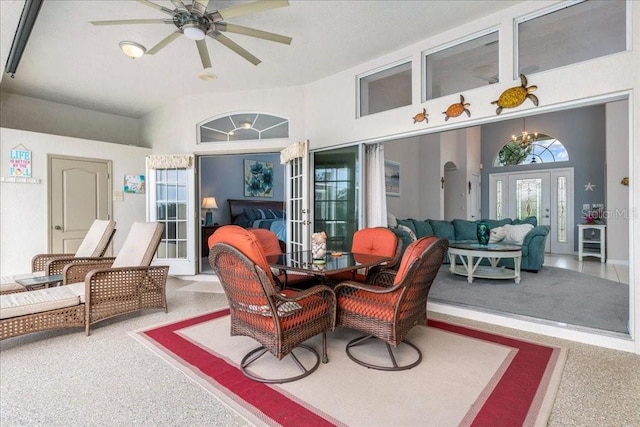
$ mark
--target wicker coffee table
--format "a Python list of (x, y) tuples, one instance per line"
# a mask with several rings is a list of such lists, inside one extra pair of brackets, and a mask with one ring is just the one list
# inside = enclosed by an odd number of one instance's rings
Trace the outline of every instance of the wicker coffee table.
[[(464, 243), (450, 242), (449, 251), (450, 266), (449, 271), (454, 274), (467, 276), (468, 282), (472, 283), (474, 278), (499, 279), (514, 279), (516, 284), (520, 283), (520, 267), (522, 255), (521, 246), (504, 244), (492, 244), (482, 245), (478, 243)], [(514, 270), (509, 269), (497, 266), (498, 262), (503, 258), (512, 258), (514, 262)], [(490, 266), (479, 265), (482, 259), (488, 259)], [(462, 265), (456, 265), (456, 259), (460, 259)]]

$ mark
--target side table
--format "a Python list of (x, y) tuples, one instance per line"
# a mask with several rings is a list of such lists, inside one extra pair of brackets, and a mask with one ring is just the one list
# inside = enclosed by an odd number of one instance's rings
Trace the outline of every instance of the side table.
[(201, 226), (201, 257), (208, 257), (209, 254), (208, 239), (218, 228), (222, 227), (222, 225), (217, 224), (213, 225), (205, 225)]
[(578, 231), (579, 240), (578, 245), (578, 253), (579, 261), (582, 261), (584, 256), (591, 256), (600, 258), (601, 263), (606, 263), (606, 225), (602, 224), (578, 224)]
[(17, 279), (15, 282), (25, 287), (26, 290), (31, 290), (50, 287), (59, 286), (63, 281), (63, 277), (62, 273), (57, 275), (45, 276), (38, 276), (21, 279)]

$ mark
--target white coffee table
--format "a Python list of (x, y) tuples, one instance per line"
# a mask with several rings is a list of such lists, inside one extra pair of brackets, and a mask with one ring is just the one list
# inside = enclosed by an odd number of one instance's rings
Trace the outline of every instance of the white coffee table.
[[(449, 246), (449, 254), (450, 264), (449, 271), (454, 274), (466, 276), (469, 283), (472, 283), (474, 278), (500, 279), (514, 279), (516, 284), (520, 283), (520, 267), (522, 255), (521, 246), (495, 243), (497, 244), (492, 244), (482, 245), (478, 243), (471, 243), (451, 242)], [(502, 258), (512, 258), (514, 262), (514, 269), (512, 270), (497, 265)], [(488, 259), (490, 266), (479, 265), (482, 259)], [(462, 263), (461, 265), (456, 265), (456, 261), (458, 256)]]

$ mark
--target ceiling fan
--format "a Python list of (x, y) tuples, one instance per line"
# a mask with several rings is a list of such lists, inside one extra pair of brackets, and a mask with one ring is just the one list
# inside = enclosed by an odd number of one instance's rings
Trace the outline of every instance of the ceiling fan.
[(290, 5), (287, 0), (263, 0), (208, 12), (209, 0), (193, 0), (190, 4), (180, 0), (170, 0), (176, 8), (172, 10), (147, 0), (136, 0), (143, 4), (167, 14), (171, 18), (159, 19), (140, 19), (97, 21), (90, 21), (94, 25), (162, 24), (168, 24), (176, 26), (176, 30), (146, 52), (146, 54), (153, 55), (182, 35), (195, 41), (204, 69), (212, 67), (205, 39), (208, 36), (230, 49), (253, 64), (258, 65), (261, 61), (222, 33), (226, 32), (240, 34), (285, 44), (290, 44), (293, 38), (281, 35), (225, 22), (229, 18), (245, 15)]

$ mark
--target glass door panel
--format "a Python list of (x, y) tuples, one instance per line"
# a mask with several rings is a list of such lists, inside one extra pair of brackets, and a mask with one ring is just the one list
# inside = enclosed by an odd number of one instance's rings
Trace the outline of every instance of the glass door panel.
[(327, 249), (331, 251), (350, 251), (352, 242), (352, 236), (359, 227), (358, 216), (359, 196), (359, 148), (356, 146), (314, 153), (314, 232), (326, 231), (327, 235)]

